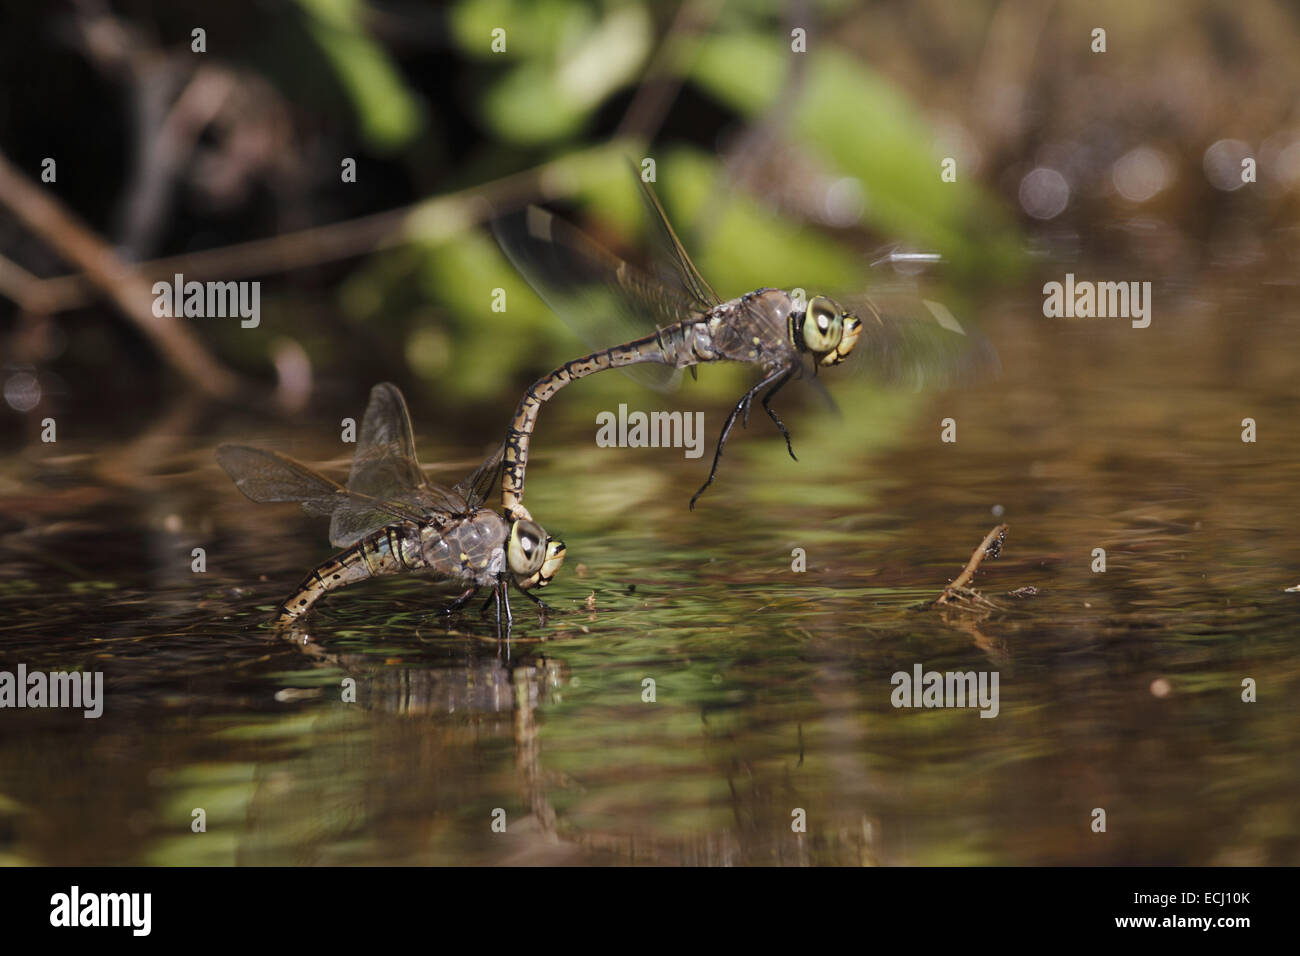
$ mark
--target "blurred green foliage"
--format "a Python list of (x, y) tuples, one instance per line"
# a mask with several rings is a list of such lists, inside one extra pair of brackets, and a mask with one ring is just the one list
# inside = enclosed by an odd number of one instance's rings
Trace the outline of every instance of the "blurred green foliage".
[[(422, 400), (504, 419), (525, 381), (580, 353), (630, 337), (625, 327), (578, 338), (543, 306), (490, 239), (479, 197), (516, 172), (545, 170), (531, 190), (510, 192), (509, 202), (544, 201), (633, 263), (645, 264), (645, 223), (627, 162), (656, 161), (655, 188), (701, 272), (725, 298), (765, 286), (854, 295), (891, 275), (869, 266), (870, 250), (898, 243), (944, 256), (943, 277), (992, 283), (1014, 275), (1019, 259), (1017, 229), (972, 176), (943, 184), (926, 110), (862, 54), (852, 31), (836, 32), (836, 22), (862, 23), (868, 15), (847, 3), (811, 3), (809, 52), (792, 52), (787, 6), (776, 1), (693, 7), (639, 0), (466, 0), (443, 6), (381, 7), (358, 0), (297, 0), (274, 16), (213, 21), (208, 56), (240, 73), (238, 103), (190, 157), (166, 226), (145, 237), (138, 258), (200, 251), (303, 229), (327, 230), (345, 251), (313, 271), (310, 255), (282, 274), (269, 264), (262, 303), (266, 319), (255, 333), (213, 323), (200, 333), (223, 361), (263, 377), (280, 338), (297, 341), (341, 404), (385, 375)], [(68, 355), (106, 377), (138, 343), (98, 343), (105, 330), (86, 328), (74, 336)], [(405, 208), (404, 241), (375, 249), (347, 232), (368, 214)], [(864, 199), (860, 218), (836, 221), (824, 214), (826, 184), (844, 184)], [(633, 390), (624, 376), (598, 376), (571, 399), (604, 406)], [(711, 400), (730, 396), (749, 369), (714, 369), (689, 394)], [(338, 157), (356, 158), (358, 181), (339, 183)], [(160, 48), (193, 70), (192, 58), (169, 36)], [(189, 20), (175, 12), (159, 31), (176, 33)], [(492, 311), (496, 289), (504, 290), (507, 312)], [(123, 184), (123, 207), (136, 199)], [(660, 95), (662, 111), (643, 108)]]
[(410, 92), (383, 47), (374, 41), (365, 29), (362, 15), (365, 8), (361, 0), (297, 0), (304, 13), (306, 26), (333, 68), (342, 87), (350, 95), (362, 137), (368, 146), (380, 153), (387, 153), (408, 145), (424, 127), (424, 111), (418, 98)]
[[(837, 236), (780, 209), (762, 196), (732, 186), (722, 156), (689, 142), (583, 141), (595, 113), (618, 93), (631, 90), (657, 39), (649, 5), (617, 2), (466, 0), (455, 7), (450, 20), (457, 48), (476, 64), (475, 83), (464, 88), (498, 158), (525, 148), (533, 158), (565, 157), (565, 195), (576, 222), (636, 261), (644, 224), (628, 164), (648, 155), (656, 159), (656, 190), (702, 271), (724, 297), (764, 286), (861, 291), (877, 278), (858, 252)], [(944, 256), (954, 274), (992, 278), (1015, 271), (1017, 232), (980, 188), (968, 179), (944, 184), (921, 111), (896, 88), (845, 53), (823, 45), (811, 54), (790, 53), (788, 35), (761, 5), (729, 10), (724, 31), (707, 37), (694, 56), (676, 67), (681, 82), (731, 109), (738, 124), (758, 123), (781, 94), (796, 56), (806, 56), (807, 77), (784, 132), (815, 167), (859, 182), (866, 197), (862, 225), (886, 241), (906, 241)], [(462, 230), (428, 218), (411, 229), (412, 235), (436, 234), (386, 264), (368, 263), (348, 280), (343, 299), (352, 320), (402, 328), (403, 351), (412, 373), (469, 402), (512, 400), (521, 368), (534, 375), (587, 348), (542, 306), (482, 229)], [(589, 400), (603, 402), (631, 387), (621, 375), (582, 387)], [(735, 388), (739, 374), (711, 374), (705, 393), (719, 398)], [(494, 289), (506, 290), (507, 313), (489, 310)], [(505, 52), (493, 52), (493, 30), (504, 30)], [(611, 322), (605, 345), (628, 337)]]
[[(885, 235), (917, 242), (928, 250), (941, 253), (961, 272), (1007, 271), (1017, 263), (1016, 235), (1008, 219), (972, 180), (959, 176), (954, 183), (939, 180), (940, 159), (931, 149), (932, 132), (921, 119), (920, 110), (902, 91), (841, 51), (826, 47), (809, 54), (807, 83), (794, 111), (789, 133), (799, 146), (846, 175), (858, 178), (866, 193), (865, 221)], [(790, 37), (768, 31), (764, 34), (738, 33), (709, 37), (694, 62), (690, 77), (747, 117), (756, 118), (776, 101), (791, 67)]]
[(505, 143), (528, 145), (546, 144), (573, 134), (606, 97), (635, 79), (653, 46), (652, 25), (647, 11), (639, 4), (609, 3), (596, 6), (571, 0), (543, 0), (533, 3), (516, 0), (468, 0), (457, 6), (451, 22), (457, 43), (466, 56), (492, 62), (493, 73), (478, 96), (482, 122), (491, 133)]

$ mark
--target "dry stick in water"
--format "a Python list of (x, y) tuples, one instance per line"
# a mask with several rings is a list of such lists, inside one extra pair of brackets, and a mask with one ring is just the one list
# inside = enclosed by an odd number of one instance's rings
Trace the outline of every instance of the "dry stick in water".
[(997, 557), (1008, 530), (1008, 524), (1000, 524), (990, 531), (975, 550), (962, 572), (944, 591), (934, 602), (935, 606), (948, 604), (955, 597), (972, 597), (983, 600), (979, 595), (967, 586), (986, 557)]

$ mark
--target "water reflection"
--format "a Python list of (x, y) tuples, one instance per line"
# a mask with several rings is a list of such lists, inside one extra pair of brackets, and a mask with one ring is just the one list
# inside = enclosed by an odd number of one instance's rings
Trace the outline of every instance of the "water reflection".
[[(363, 585), (318, 611), (289, 641), (263, 626), (273, 606), (326, 551), (319, 526), (290, 507), (272, 517), (240, 500), (211, 461), (211, 447), (241, 427), (176, 417), (144, 425), (139, 442), (69, 441), (6, 463), (0, 505), (0, 662), (44, 669), (103, 669), (108, 703), (99, 722), (60, 712), (6, 711), (0, 745), (0, 853), (8, 863), (497, 863), (638, 862), (734, 864), (1063, 863), (1297, 863), (1300, 733), (1289, 703), (1300, 691), (1294, 585), (1300, 578), (1300, 521), (1291, 503), (1300, 472), (1287, 287), (1246, 284), (1166, 293), (1150, 329), (1044, 321), (1018, 300), (986, 306), (1005, 371), (996, 387), (921, 397), (835, 388), (845, 419), (821, 415), (815, 400), (789, 412), (799, 463), (786, 459), (778, 435), (751, 428), (730, 448), (726, 492), (691, 514), (684, 505), (700, 479), (693, 461), (593, 447), (586, 411), (556, 412), (530, 493), (572, 551), (545, 622), (526, 610), (507, 644), (474, 611), (449, 621), (438, 612), (448, 594), (416, 578)], [(969, 710), (894, 709), (890, 676), (918, 665), (937, 672), (999, 671), (1001, 700), (996, 720)], [(995, 607), (926, 609), (998, 521), (1010, 526), (1000, 557), (983, 565), (975, 584)], [(958, 418), (958, 443), (939, 442), (939, 421)], [(1241, 442), (1242, 418), (1257, 420), (1260, 441)], [(206, 548), (207, 572), (192, 572), (192, 548)], [(1096, 807), (1108, 814), (1106, 834), (1089, 827)], [(324, 446), (294, 449), (314, 461), (330, 456)], [(206, 833), (191, 831), (195, 808), (206, 811)], [(806, 572), (791, 569), (795, 547), (807, 553)], [(1257, 684), (1257, 702), (1242, 702), (1245, 680)]]

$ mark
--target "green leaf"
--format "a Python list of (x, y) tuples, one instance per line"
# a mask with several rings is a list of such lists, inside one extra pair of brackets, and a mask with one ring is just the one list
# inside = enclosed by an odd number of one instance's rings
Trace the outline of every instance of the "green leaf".
[(968, 178), (945, 184), (940, 178), (940, 160), (932, 131), (919, 117), (919, 111), (893, 85), (843, 53), (829, 48), (803, 54), (791, 52), (787, 37), (736, 33), (708, 39), (693, 61), (691, 77), (712, 94), (746, 116), (756, 119), (780, 96), (795, 57), (807, 56), (805, 82), (790, 119), (789, 140), (810, 151), (814, 158), (859, 180), (866, 193), (865, 219), (883, 233), (944, 255), (960, 271), (1014, 268), (1019, 257), (1015, 232), (1000, 209)]
[(333, 66), (338, 80), (350, 97), (364, 138), (371, 147), (380, 152), (392, 151), (410, 142), (423, 128), (424, 116), (420, 102), (409, 93), (399, 73), (382, 48), (367, 35), (361, 24), (363, 5), (357, 0), (297, 0), (307, 17), (307, 29)]

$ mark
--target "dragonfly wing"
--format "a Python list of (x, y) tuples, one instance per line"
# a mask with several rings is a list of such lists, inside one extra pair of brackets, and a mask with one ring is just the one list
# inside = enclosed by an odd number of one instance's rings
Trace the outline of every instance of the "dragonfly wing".
[(351, 491), (303, 464), (273, 451), (253, 447), (227, 444), (219, 447), (216, 454), (218, 462), (245, 496), (256, 502), (297, 502), (308, 514), (337, 517), (342, 511), (349, 516), (336, 535), (333, 521), (331, 527), (331, 543), (337, 547), (347, 547), (370, 533), (396, 521), (421, 522), (427, 510), (417, 503), (397, 500), (381, 500)]
[(270, 450), (238, 445), (224, 444), (217, 449), (216, 456), (218, 462), (245, 496), (256, 502), (298, 502), (311, 515), (330, 515), (347, 494), (343, 487), (307, 466)]
[(911, 296), (872, 298), (846, 299), (844, 304), (860, 318), (862, 325), (858, 341), (845, 366), (857, 374), (883, 384), (915, 388), (965, 386), (995, 378), (1002, 371), (996, 348), (978, 329), (963, 325), (943, 303)]
[(722, 301), (698, 270), (684, 248), (651, 187), (642, 177), (633, 164), (633, 174), (639, 187), (639, 191), (654, 238), (660, 264), (665, 267), (656, 270), (672, 276), (683, 297), (691, 302), (695, 311), (702, 312), (708, 310)]
[(407, 493), (426, 485), (426, 478), (418, 463), (409, 411), (400, 390), (390, 383), (382, 383), (373, 387), (362, 423), (358, 443), (347, 484), (349, 490), (377, 497)]
[(802, 385), (808, 387), (824, 404), (828, 412), (837, 420), (843, 420), (843, 413), (835, 398), (823, 383), (821, 378), (815, 376), (813, 366), (805, 355), (802, 360), (803, 370), (799, 380)]
[[(694, 302), (604, 249), (576, 228), (540, 207), (533, 206), (495, 218), (491, 224), (494, 235), (506, 256), (543, 301), (592, 349), (602, 349), (654, 333), (656, 329), (679, 322), (698, 311)], [(622, 370), (647, 386), (663, 391), (674, 379), (676, 369), (654, 363), (625, 366)]]
[(350, 494), (333, 512), (330, 530), (331, 541), (341, 547), (382, 526), (373, 524), (377, 516), (374, 501), (381, 501), (425, 521), (440, 512), (450, 514), (461, 513), (466, 507), (463, 497), (428, 480), (418, 463), (409, 411), (400, 390), (389, 382), (373, 386), (362, 423), (357, 447), (346, 488)]
[(421, 524), (436, 520), (443, 515), (450, 517), (451, 512), (441, 507), (441, 498), (436, 501), (422, 490), (394, 498), (378, 499), (345, 489), (345, 498), (333, 512), (329, 531), (331, 544), (340, 548), (348, 547), (374, 531), (400, 520)]
[(500, 486), (501, 472), (506, 444), (502, 443), (489, 458), (476, 468), (473, 472), (454, 487), (453, 491), (466, 501), (469, 510), (478, 510)]

